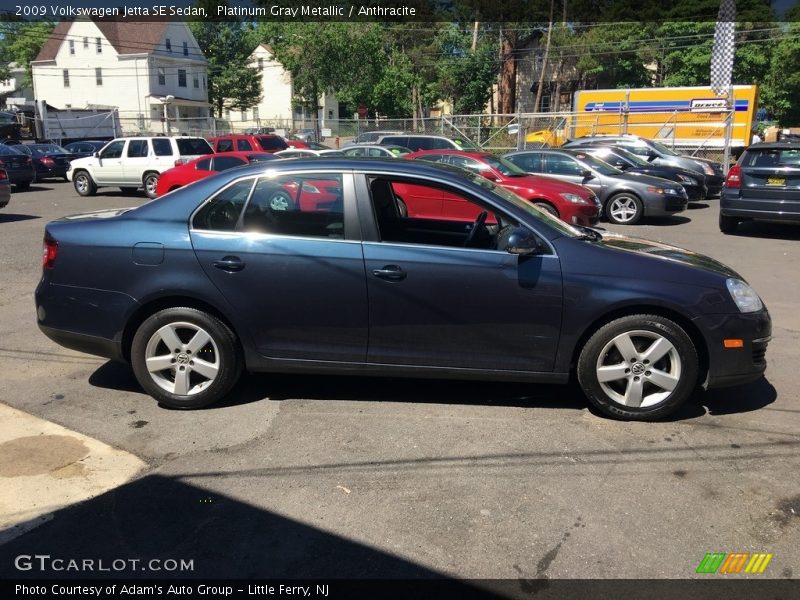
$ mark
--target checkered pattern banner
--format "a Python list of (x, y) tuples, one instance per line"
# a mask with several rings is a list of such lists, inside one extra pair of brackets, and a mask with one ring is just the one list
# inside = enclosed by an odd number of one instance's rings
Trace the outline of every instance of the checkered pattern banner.
[(735, 0), (722, 0), (716, 23), (713, 48), (711, 60), (711, 72), (710, 76), (711, 88), (717, 96), (726, 96), (731, 82), (732, 73), (734, 62), (735, 42), (734, 38), (735, 30)]

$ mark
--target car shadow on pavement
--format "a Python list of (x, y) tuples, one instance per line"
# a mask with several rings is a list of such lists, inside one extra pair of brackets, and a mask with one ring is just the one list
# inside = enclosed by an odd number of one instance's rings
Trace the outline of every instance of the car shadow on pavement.
[(709, 208), (710, 204), (703, 202), (692, 202), (690, 201), (687, 206), (688, 211), (689, 210), (693, 210), (704, 209)]
[(41, 185), (36, 184), (32, 184), (30, 187), (25, 190), (15, 190), (15, 193), (40, 192), (45, 191), (51, 191), (55, 188), (50, 187), (46, 187)]
[(800, 226), (793, 224), (776, 223), (755, 221), (740, 223), (736, 231), (732, 235), (742, 237), (746, 237), (768, 239), (793, 240), (800, 240)]
[[(79, 579), (218, 578), (222, 579), (283, 578), (360, 578), (449, 579), (446, 575), (376, 547), (316, 527), (213, 491), (224, 479), (202, 477), (193, 482), (191, 475), (173, 477), (153, 473), (84, 502), (57, 511), (52, 520), (0, 546), (0, 575), (5, 579)], [(82, 565), (81, 557), (93, 557), (90, 568), (65, 569), (64, 565), (73, 558)], [(468, 583), (452, 581), (454, 588), (473, 598), (477, 590)], [(64, 559), (61, 568), (47, 561), (30, 559), (33, 555)], [(329, 530), (337, 524), (322, 521)], [(15, 565), (23, 557), (22, 569)], [(100, 560), (106, 569), (98, 568)]]
[(8, 213), (0, 213), (0, 223), (6, 223), (15, 222), (42, 218), (41, 216), (35, 215), (20, 214)]
[(777, 398), (777, 392), (774, 386), (764, 377), (753, 383), (726, 388), (712, 389), (694, 396), (706, 408), (711, 415), (723, 415), (749, 412), (761, 409), (775, 402)]
[(674, 215), (675, 216), (659, 217), (645, 217), (640, 224), (649, 225), (667, 227), (682, 225), (692, 221), (689, 217)]
[[(202, 410), (218, 410), (247, 404), (267, 399), (275, 401), (299, 399), (379, 402), (383, 401), (474, 406), (486, 405), (525, 408), (541, 408), (587, 410), (601, 418), (607, 418), (589, 403), (576, 383), (572, 381), (566, 385), (512, 383), (459, 380), (369, 377), (359, 376), (253, 373), (245, 373), (228, 397)], [(774, 402), (777, 397), (776, 389), (765, 378), (751, 384), (707, 391), (698, 391), (675, 413), (666, 418), (666, 423), (698, 418), (706, 414), (719, 415), (749, 412), (762, 408)], [(109, 361), (92, 373), (88, 381), (92, 386), (145, 395), (128, 365)]]

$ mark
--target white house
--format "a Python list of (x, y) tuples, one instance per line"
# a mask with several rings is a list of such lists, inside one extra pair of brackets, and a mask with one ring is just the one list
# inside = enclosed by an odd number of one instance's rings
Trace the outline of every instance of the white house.
[(210, 114), (207, 90), (207, 62), (188, 26), (182, 22), (140, 22), (89, 20), (59, 23), (32, 63), (33, 83), (35, 97), (58, 109), (107, 107), (117, 108), (123, 130), (127, 132), (146, 131), (159, 132), (164, 130), (164, 117), (168, 115), (171, 130), (191, 131), (207, 129)]
[(32, 108), (33, 104), (33, 92), (31, 87), (25, 84), (25, 69), (14, 62), (8, 65), (9, 75), (7, 79), (0, 81), (0, 109), (7, 110), (11, 110), (15, 107), (20, 110), (28, 107)]
[[(262, 126), (270, 126), (288, 130), (314, 126), (314, 115), (305, 113), (302, 109), (297, 111), (292, 108), (293, 87), (291, 74), (274, 58), (273, 50), (266, 44), (260, 44), (250, 55), (250, 65), (257, 68), (261, 74), (262, 97), (259, 103), (249, 110), (243, 111), (225, 110), (223, 117), (230, 122), (234, 129), (239, 129)], [(325, 93), (320, 98), (319, 118), (321, 127), (326, 127), (326, 121), (338, 120), (339, 114), (338, 101), (333, 93)]]

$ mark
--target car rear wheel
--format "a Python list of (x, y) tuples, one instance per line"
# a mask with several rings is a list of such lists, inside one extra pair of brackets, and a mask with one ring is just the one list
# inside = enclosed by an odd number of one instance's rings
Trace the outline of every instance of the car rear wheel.
[(689, 398), (696, 385), (699, 369), (698, 355), (691, 338), (677, 323), (660, 316), (639, 314), (619, 318), (603, 326), (592, 335), (581, 351), (577, 368), (578, 381), (590, 402), (606, 415), (625, 420), (647, 421), (660, 419), (674, 412)]
[(78, 171), (73, 177), (73, 184), (76, 191), (80, 196), (91, 196), (95, 194), (97, 190), (97, 186), (89, 174), (85, 171)]
[(643, 215), (643, 208), (642, 203), (636, 196), (626, 193), (616, 195), (609, 199), (606, 209), (607, 216), (610, 222), (617, 224), (629, 225), (634, 224), (640, 221)]
[(559, 212), (555, 207), (550, 204), (546, 202), (538, 201), (534, 201), (533, 205), (546, 211), (557, 218), (560, 218)]
[(155, 172), (149, 172), (144, 175), (143, 180), (143, 185), (146, 195), (150, 198), (156, 198), (157, 194), (157, 186), (159, 177), (159, 173)]
[(720, 213), (719, 218), (719, 228), (722, 233), (729, 234), (734, 233), (737, 229), (740, 221), (736, 217), (726, 216)]
[(215, 317), (195, 308), (181, 307), (161, 310), (144, 321), (135, 334), (131, 349), (131, 360), (135, 376), (146, 392), (166, 407), (178, 409), (195, 409), (209, 405), (222, 399), (236, 383), (242, 370), (242, 362), (234, 333), (227, 325)]

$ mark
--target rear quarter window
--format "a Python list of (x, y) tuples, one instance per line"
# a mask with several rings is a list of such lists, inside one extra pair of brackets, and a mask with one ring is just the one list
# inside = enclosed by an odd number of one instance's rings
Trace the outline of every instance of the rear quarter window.
[(201, 138), (177, 138), (176, 140), (179, 153), (180, 156), (195, 155), (200, 155), (213, 153), (213, 150), (206, 140)]

